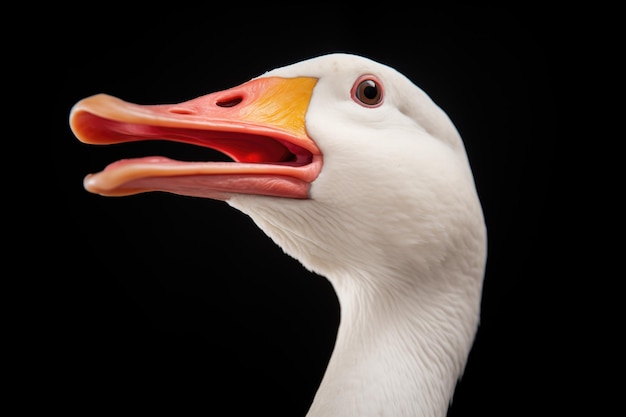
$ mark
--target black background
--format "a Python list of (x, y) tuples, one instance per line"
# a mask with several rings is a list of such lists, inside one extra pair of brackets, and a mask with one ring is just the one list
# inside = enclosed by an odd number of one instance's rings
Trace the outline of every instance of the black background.
[(68, 126), (69, 108), (80, 99), (101, 92), (142, 104), (178, 102), (239, 84), (270, 69), (329, 52), (349, 52), (363, 55), (397, 68), (427, 92), (449, 115), (464, 138), (484, 210), (489, 234), (489, 255), (483, 296), (481, 325), (463, 378), (456, 391), (449, 416), (557, 414), (576, 390), (567, 388), (579, 377), (570, 371), (572, 340), (580, 337), (586, 313), (573, 307), (576, 283), (562, 265), (570, 257), (561, 238), (568, 225), (561, 202), (568, 196), (570, 174), (561, 169), (564, 158), (563, 63), (575, 37), (561, 15), (535, 10), (455, 8), (445, 10), (405, 9), (382, 4), (371, 7), (346, 5), (332, 12), (312, 3), (285, 7), (255, 6), (151, 7), (140, 10), (102, 4), (72, 11), (53, 21), (35, 38), (51, 57), (38, 62), (46, 74), (47, 104), (52, 104), (51, 132), (47, 136), (52, 173), (49, 203), (41, 203), (41, 212), (51, 213), (46, 256), (35, 258), (52, 272), (42, 287), (48, 302), (35, 319), (44, 333), (35, 333), (31, 348), (38, 367), (31, 381), (46, 394), (44, 402), (53, 408), (90, 414), (95, 410), (165, 412), (181, 416), (191, 410), (232, 415), (304, 416), (331, 354), (340, 309), (330, 284), (287, 256), (245, 216), (221, 202), (156, 193), (108, 199), (85, 192), (82, 178), (119, 158), (150, 154), (192, 159), (191, 149), (171, 145), (91, 147), (76, 141)]

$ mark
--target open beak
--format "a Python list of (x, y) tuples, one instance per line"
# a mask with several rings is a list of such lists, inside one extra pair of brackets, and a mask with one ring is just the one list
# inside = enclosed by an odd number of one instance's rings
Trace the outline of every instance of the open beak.
[(99, 145), (146, 140), (170, 140), (210, 148), (221, 152), (232, 158), (233, 162), (182, 162), (159, 156), (121, 160), (108, 165), (102, 172), (88, 175), (83, 182), (88, 191), (107, 196), (122, 196), (151, 191), (163, 191), (178, 194), (224, 200), (235, 194), (251, 194), (303, 199), (308, 198), (310, 185), (321, 172), (322, 156), (317, 144), (306, 134), (305, 115), (317, 79), (305, 77), (293, 78), (268, 77), (254, 79), (237, 87), (203, 96), (178, 104), (143, 105), (133, 104), (105, 94), (94, 95), (75, 103), (70, 114), (70, 127), (78, 139), (85, 143)]

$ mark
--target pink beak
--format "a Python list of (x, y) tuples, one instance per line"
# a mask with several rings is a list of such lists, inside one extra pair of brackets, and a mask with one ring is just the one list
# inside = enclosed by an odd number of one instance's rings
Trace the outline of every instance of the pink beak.
[(310, 185), (319, 175), (322, 165), (322, 153), (306, 132), (305, 115), (317, 79), (305, 77), (293, 78), (268, 77), (255, 79), (231, 89), (206, 95), (180, 104), (144, 105), (133, 104), (105, 94), (95, 95), (84, 99), (75, 104), (70, 113), (70, 126), (77, 138), (85, 143), (99, 145), (146, 140), (167, 140), (187, 143), (217, 150), (232, 158), (234, 162), (182, 162), (159, 156), (123, 160), (112, 163), (101, 172), (86, 176), (84, 183), (88, 191), (107, 196), (121, 196), (153, 191), (163, 191), (178, 194), (224, 200), (235, 194), (251, 194), (302, 199), (308, 198)]

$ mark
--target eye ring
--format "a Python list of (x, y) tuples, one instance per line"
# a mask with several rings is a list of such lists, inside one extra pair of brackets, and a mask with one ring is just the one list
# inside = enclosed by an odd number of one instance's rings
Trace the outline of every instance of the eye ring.
[(378, 79), (378, 78), (372, 75), (361, 75), (355, 82), (351, 90), (351, 98), (357, 103), (365, 107), (371, 108), (380, 106), (383, 102), (384, 94), (384, 90), (382, 84)]

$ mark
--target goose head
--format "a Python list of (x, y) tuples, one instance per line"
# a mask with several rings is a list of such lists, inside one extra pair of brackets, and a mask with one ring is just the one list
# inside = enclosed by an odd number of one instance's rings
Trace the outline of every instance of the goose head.
[(326, 277), (333, 285), (341, 305), (341, 322), (333, 354), (308, 416), (388, 416), (445, 415), (457, 380), (462, 373), (478, 324), (481, 291), (486, 257), (486, 232), (481, 206), (462, 139), (451, 120), (419, 87), (393, 68), (361, 56), (346, 54), (329, 54), (272, 70), (239, 86), (175, 105), (136, 105), (102, 94), (79, 101), (70, 112), (70, 124), (76, 136), (86, 143), (103, 144), (150, 139), (182, 141), (219, 150), (232, 157), (233, 162), (180, 162), (161, 157), (117, 161), (101, 172), (85, 177), (85, 187), (91, 192), (113, 196), (160, 191), (222, 200), (249, 216), (281, 248), (308, 269)]

